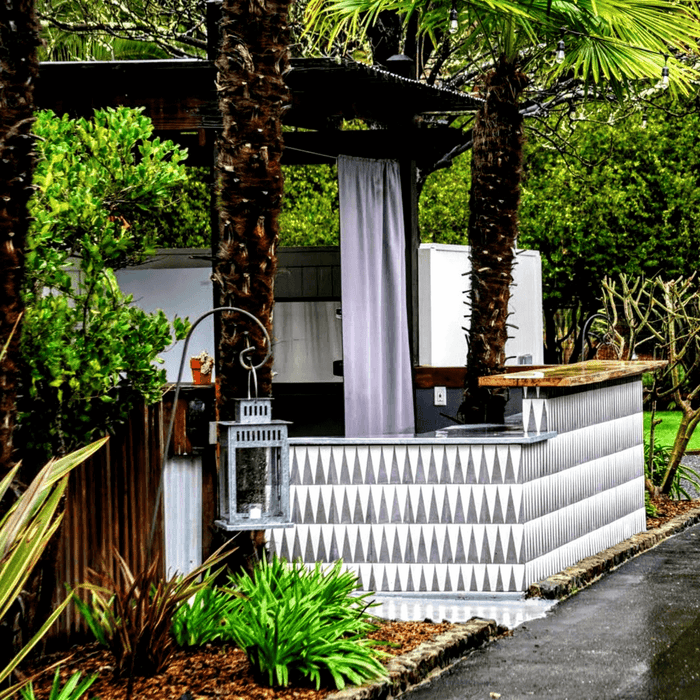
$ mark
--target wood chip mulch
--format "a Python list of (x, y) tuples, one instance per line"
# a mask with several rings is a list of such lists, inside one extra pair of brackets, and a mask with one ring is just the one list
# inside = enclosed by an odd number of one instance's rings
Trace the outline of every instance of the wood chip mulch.
[(648, 530), (654, 529), (664, 524), (675, 517), (700, 506), (700, 501), (696, 500), (672, 500), (667, 497), (664, 496), (650, 500), (656, 508), (658, 513), (653, 517), (647, 516), (646, 522)]
[[(200, 649), (176, 652), (166, 672), (150, 678), (136, 678), (132, 698), (154, 700), (296, 700), (319, 700), (336, 689), (324, 688), (317, 691), (314, 687), (301, 685), (280, 689), (270, 689), (257, 684), (243, 652), (231, 646), (207, 645)], [(96, 674), (100, 677), (91, 687), (85, 697), (103, 700), (126, 700), (126, 681), (113, 679), (113, 662), (110, 652), (93, 644), (73, 648), (69, 653), (51, 655), (44, 663), (60, 662), (62, 684), (76, 671), (81, 671), (83, 676)], [(369, 635), (374, 639), (391, 642), (389, 646), (381, 648), (392, 656), (405, 653), (453, 627), (451, 623), (407, 622), (381, 622), (377, 631)], [(50, 670), (33, 683), (37, 700), (48, 698), (54, 670)], [(34, 669), (26, 669), (31, 673)]]

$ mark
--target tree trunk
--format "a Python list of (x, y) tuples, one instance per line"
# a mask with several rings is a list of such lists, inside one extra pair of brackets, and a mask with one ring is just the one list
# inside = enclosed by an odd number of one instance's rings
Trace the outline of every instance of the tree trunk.
[[(292, 99), (283, 78), (289, 68), (288, 27), (289, 0), (223, 0), (220, 51), (216, 64), (218, 71), (219, 105), (223, 120), (223, 128), (218, 143), (218, 244), (213, 277), (218, 304), (241, 307), (260, 320), (272, 338), (273, 288), (277, 262), (278, 221), (283, 193), (283, 179), (280, 163), (283, 146), (281, 118)], [(260, 364), (267, 350), (263, 334), (258, 326), (239, 314), (223, 314), (221, 321), (218, 376), (220, 384), (218, 410), (219, 420), (232, 420), (234, 416), (234, 399), (248, 396), (249, 389), (256, 395), (252, 378), (240, 362), (241, 352), (250, 346), (256, 349), (244, 358), (247, 364)], [(248, 568), (261, 556), (264, 539), (261, 532), (244, 532), (235, 537), (237, 549), (229, 564), (233, 569)], [(263, 397), (271, 394), (271, 365), (270, 361), (257, 372), (257, 393)], [(249, 483), (257, 483), (259, 461), (254, 454), (248, 464), (252, 473), (238, 475)]]
[(471, 250), (470, 326), (464, 399), (459, 411), (460, 417), (465, 423), (502, 422), (505, 408), (505, 392), (491, 391), (478, 387), (478, 378), (497, 373), (505, 363), (505, 346), (508, 335), (507, 322), (514, 253), (518, 231), (518, 212), (522, 166), (522, 117), (519, 112), (519, 98), (527, 83), (527, 77), (518, 70), (517, 64), (501, 57), (495, 69), (485, 79), (486, 101), (478, 112), (475, 125), (472, 158), (472, 187), (470, 201), (469, 239)]
[(23, 306), (21, 291), (24, 275), (24, 252), (29, 221), (26, 205), (32, 192), (32, 176), (34, 164), (33, 141), (31, 130), (33, 119), (33, 91), (38, 71), (36, 49), (39, 44), (38, 27), (34, 12), (33, 0), (11, 0), (4, 4), (0, 21), (0, 308), (0, 354), (8, 343), (6, 351), (0, 360), (0, 479), (13, 464), (13, 443), (12, 436), (15, 424), (20, 331), (20, 322)]
[[(273, 285), (277, 262), (278, 222), (283, 192), (283, 179), (280, 162), (283, 147), (281, 117), (290, 102), (290, 95), (283, 78), (289, 67), (288, 34), (287, 20), (290, 0), (252, 0), (248, 2), (224, 0), (219, 58), (216, 62), (218, 73), (219, 105), (223, 120), (223, 128), (218, 144), (219, 238), (214, 270), (214, 283), (219, 305), (234, 305), (244, 309), (259, 319), (271, 334), (273, 301)], [(239, 364), (239, 354), (250, 344), (257, 348), (247, 360), (258, 364), (266, 352), (263, 334), (256, 325), (243, 318), (224, 314), (221, 327), (219, 380), (220, 384), (219, 419), (233, 419), (233, 398), (247, 396), (249, 373)], [(271, 390), (271, 362), (257, 373), (260, 395), (269, 395)]]

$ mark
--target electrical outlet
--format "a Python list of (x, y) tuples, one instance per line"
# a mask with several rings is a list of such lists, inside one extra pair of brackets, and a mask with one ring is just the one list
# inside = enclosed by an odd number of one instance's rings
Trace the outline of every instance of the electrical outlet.
[(434, 406), (447, 406), (447, 396), (446, 387), (442, 386), (434, 386)]

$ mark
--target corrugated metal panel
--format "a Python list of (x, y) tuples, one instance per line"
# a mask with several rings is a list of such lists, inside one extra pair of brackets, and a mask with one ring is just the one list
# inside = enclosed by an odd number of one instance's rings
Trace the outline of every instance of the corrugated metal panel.
[(202, 563), (202, 458), (198, 456), (176, 457), (166, 460), (164, 479), (165, 547), (165, 565), (166, 575), (170, 576), (177, 572), (184, 575)]

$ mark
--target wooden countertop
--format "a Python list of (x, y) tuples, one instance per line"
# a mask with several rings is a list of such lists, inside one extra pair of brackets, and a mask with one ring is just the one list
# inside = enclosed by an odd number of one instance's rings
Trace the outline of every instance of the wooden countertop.
[(663, 368), (667, 365), (667, 361), (646, 361), (593, 360), (567, 365), (553, 365), (479, 378), (479, 386), (512, 387), (534, 386), (545, 387), (570, 387), (598, 383), (614, 379), (633, 376)]

